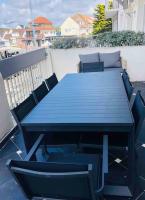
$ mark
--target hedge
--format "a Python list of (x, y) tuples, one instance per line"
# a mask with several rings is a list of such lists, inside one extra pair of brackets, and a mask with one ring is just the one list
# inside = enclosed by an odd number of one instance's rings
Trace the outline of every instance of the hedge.
[(119, 32), (109, 32), (101, 33), (95, 36), (83, 37), (68, 37), (56, 38), (52, 43), (51, 48), (58, 49), (81, 48), (86, 47), (107, 47), (126, 46), (130, 46), (145, 45), (145, 33), (137, 32), (139, 33), (137, 33), (133, 31), (121, 31)]
[(145, 34), (143, 33), (138, 32), (138, 33), (131, 31), (124, 31), (120, 32), (107, 32), (99, 34), (96, 37), (96, 46), (107, 46), (111, 47), (120, 46), (129, 46), (144, 45), (145, 43)]

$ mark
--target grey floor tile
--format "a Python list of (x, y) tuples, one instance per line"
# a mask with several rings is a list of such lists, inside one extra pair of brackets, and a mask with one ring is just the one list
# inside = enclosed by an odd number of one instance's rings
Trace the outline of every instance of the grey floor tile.
[(10, 179), (10, 180), (6, 182), (0, 186), (0, 199), (3, 200), (27, 200), (25, 196), (23, 194), (20, 188), (14, 180), (15, 179)]
[(11, 141), (10, 139), (0, 150), (0, 159), (2, 159), (10, 156), (11, 154), (15, 153), (18, 149)]
[(139, 195), (135, 200), (145, 200), (145, 191)]
[(0, 160), (0, 185), (12, 178), (12, 176), (7, 167), (6, 164), (9, 159), (13, 159), (20, 160), (20, 158), (16, 153), (12, 153), (14, 154), (11, 154), (8, 156)]

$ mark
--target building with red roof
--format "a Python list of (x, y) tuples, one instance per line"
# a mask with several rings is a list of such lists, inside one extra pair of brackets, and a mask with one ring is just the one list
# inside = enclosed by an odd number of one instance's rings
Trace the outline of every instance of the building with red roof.
[(42, 46), (40, 45), (43, 44), (46, 40), (46, 38), (52, 37), (57, 35), (57, 33), (56, 29), (53, 25), (53, 23), (46, 18), (41, 16), (39, 16), (34, 19), (34, 20), (29, 23), (27, 28), (26, 29), (26, 35), (25, 40), (27, 44), (31, 44), (31, 43), (33, 40), (33, 32), (35, 35), (35, 40), (37, 41), (38, 45), (38, 46)]
[(39, 26), (46, 26), (44, 25), (48, 26), (52, 26), (53, 25), (51, 21), (50, 22), (47, 18), (39, 16), (35, 18), (33, 22), (33, 23), (38, 25)]
[[(16, 46), (22, 48), (28, 48), (28, 46), (33, 46), (33, 39), (35, 38), (36, 43), (39, 46), (46, 43), (47, 40), (49, 40), (53, 39), (53, 37), (57, 36), (57, 30), (53, 25), (53, 23), (46, 18), (41, 16), (37, 16), (33, 21), (29, 22), (28, 26), (24, 27), (25, 26), (19, 26), (13, 29), (11, 28), (3, 29), (1, 27), (0, 32), (0, 40), (5, 42), (6, 43), (10, 46)], [(33, 35), (33, 31), (35, 33), (35, 37)]]

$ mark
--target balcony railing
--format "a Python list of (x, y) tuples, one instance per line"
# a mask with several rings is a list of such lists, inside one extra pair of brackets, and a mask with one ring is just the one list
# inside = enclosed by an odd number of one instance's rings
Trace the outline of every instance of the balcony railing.
[(45, 79), (49, 77), (50, 70), (48, 65), (47, 62), (47, 55), (45, 49), (37, 49), (37, 50), (23, 54), (10, 58), (0, 61), (1, 68), (1, 72), (4, 80), (6, 92), (8, 100), (9, 105), (11, 109), (15, 107), (20, 104), (23, 100), (27, 98), (33, 90), (39, 86)]

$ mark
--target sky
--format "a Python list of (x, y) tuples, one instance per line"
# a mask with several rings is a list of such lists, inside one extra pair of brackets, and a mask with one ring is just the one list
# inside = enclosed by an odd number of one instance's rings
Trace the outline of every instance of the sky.
[[(32, 5), (32, 17), (34, 18), (37, 16), (42, 16), (46, 17), (51, 21), (53, 22), (55, 26), (57, 26), (61, 25), (66, 18), (72, 15), (77, 12), (82, 13), (89, 15), (93, 15), (94, 9), (96, 4), (100, 3), (104, 3), (105, 0), (31, 0)], [(29, 2), (30, 0), (0, 0), (0, 27), (13, 27), (19, 24), (25, 25), (31, 20), (31, 16), (29, 6)]]

